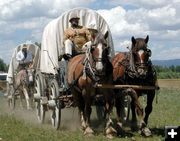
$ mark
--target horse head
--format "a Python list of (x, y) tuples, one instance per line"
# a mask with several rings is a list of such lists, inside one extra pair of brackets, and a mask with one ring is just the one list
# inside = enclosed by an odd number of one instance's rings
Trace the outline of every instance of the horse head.
[(145, 38), (136, 38), (136, 40), (133, 36), (131, 39), (132, 43), (132, 47), (131, 50), (132, 56), (134, 63), (134, 67), (136, 71), (137, 72), (139, 77), (145, 77), (147, 75), (149, 63), (149, 58), (151, 55), (151, 50), (147, 48), (148, 40), (149, 40), (149, 36), (147, 35), (148, 36), (144, 39)]
[(108, 32), (107, 31), (105, 35), (101, 34), (103, 33), (98, 33), (95, 38), (92, 42), (91, 49), (91, 53), (94, 66), (95, 72), (96, 74), (100, 75), (105, 73), (107, 65), (107, 62), (109, 62), (109, 56), (108, 58), (109, 52), (109, 47), (107, 45), (107, 40), (106, 40), (108, 36)]

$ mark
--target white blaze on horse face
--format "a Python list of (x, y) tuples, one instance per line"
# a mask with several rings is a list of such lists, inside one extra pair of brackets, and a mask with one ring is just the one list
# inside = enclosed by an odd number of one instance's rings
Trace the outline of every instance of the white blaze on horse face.
[(102, 71), (103, 67), (102, 61), (100, 61), (102, 58), (103, 47), (102, 43), (99, 43), (97, 47), (99, 51), (98, 60), (98, 62), (96, 62), (96, 70), (98, 71)]
[(140, 60), (141, 65), (143, 62), (144, 64), (144, 57), (143, 53), (144, 55), (144, 50), (139, 50), (138, 53)]

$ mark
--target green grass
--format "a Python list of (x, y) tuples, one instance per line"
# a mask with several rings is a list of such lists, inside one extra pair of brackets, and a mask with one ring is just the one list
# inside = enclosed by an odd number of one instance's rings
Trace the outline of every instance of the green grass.
[[(28, 122), (17, 117), (12, 114), (8, 114), (4, 111), (3, 106), (1, 106), (4, 100), (0, 97), (0, 138), (2, 138), (2, 141), (85, 141), (104, 141), (108, 140), (103, 134), (103, 128), (102, 130), (97, 132), (95, 136), (91, 137), (85, 137), (80, 129), (77, 128), (77, 129), (73, 131), (68, 129), (68, 128), (63, 127), (58, 131), (52, 130), (51, 126), (35, 124), (30, 122)], [(125, 141), (133, 140), (140, 141), (159, 141), (164, 140), (164, 127), (168, 125), (180, 125), (180, 111), (179, 113), (180, 105), (179, 101), (180, 97), (179, 90), (173, 89), (161, 89), (159, 94), (158, 95), (158, 102), (156, 105), (156, 99), (154, 100), (153, 109), (149, 119), (149, 127), (151, 128), (153, 135), (153, 137), (146, 138), (139, 135), (138, 133), (134, 132), (128, 132), (126, 137), (123, 138), (117, 137), (114, 138), (113, 141), (120, 141), (118, 140)], [(143, 104), (144, 106), (144, 101)], [(62, 123), (65, 124), (67, 123)]]

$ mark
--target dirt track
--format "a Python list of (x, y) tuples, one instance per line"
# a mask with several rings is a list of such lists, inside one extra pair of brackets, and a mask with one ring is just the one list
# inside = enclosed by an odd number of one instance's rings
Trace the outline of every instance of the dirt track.
[[(36, 115), (36, 111), (35, 109), (29, 110), (26, 109), (21, 107), (19, 102), (18, 102), (16, 107), (15, 110), (11, 110), (8, 105), (7, 99), (5, 97), (1, 96), (0, 97), (0, 115), (7, 114), (11, 116), (12, 115), (21, 120), (23, 120), (29, 123), (37, 125), (38, 123), (40, 127), (41, 126), (42, 126), (39, 122)], [(70, 129), (71, 130), (77, 130), (75, 129), (79, 128), (79, 123), (78, 112), (77, 108), (69, 108), (71, 109), (66, 108), (61, 111), (62, 112), (61, 127)], [(50, 113), (52, 111), (48, 110), (50, 111), (46, 112), (45, 120), (45, 124), (42, 125), (45, 126), (52, 128), (51, 126)]]
[[(30, 110), (22, 109), (23, 108), (18, 105), (20, 105), (18, 102), (16, 109), (13, 111), (8, 107), (7, 100), (3, 95), (4, 92), (0, 91), (0, 114), (6, 114), (13, 115), (19, 119), (24, 120), (26, 121), (34, 124), (38, 124), (40, 122), (38, 122), (35, 109), (34, 110)], [(70, 129), (74, 130), (78, 128), (79, 127), (79, 123), (78, 112), (77, 108), (69, 108), (71, 109), (66, 108), (62, 110), (62, 114), (61, 127)], [(170, 88), (180, 88), (180, 80), (174, 79), (170, 80), (162, 79), (157, 81), (159, 82), (159, 85), (162, 89), (163, 87)], [(50, 111), (48, 111), (47, 113), (46, 111), (46, 116), (45, 125), (51, 127), (50, 115)], [(2, 89), (5, 90), (6, 84), (7, 83), (2, 83), (0, 80), (0, 86), (4, 88)]]

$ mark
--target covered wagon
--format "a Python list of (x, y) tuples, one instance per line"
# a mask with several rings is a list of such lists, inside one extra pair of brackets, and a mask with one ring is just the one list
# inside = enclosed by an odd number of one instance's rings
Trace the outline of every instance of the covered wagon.
[(42, 38), (41, 51), (40, 67), (40, 71), (36, 73), (36, 87), (37, 91), (34, 95), (37, 107), (36, 105), (37, 114), (38, 118), (41, 123), (44, 122), (45, 112), (50, 109), (51, 115), (52, 125), (57, 129), (59, 128), (60, 124), (61, 113), (61, 109), (67, 106), (71, 106), (71, 102), (73, 98), (71, 94), (65, 90), (65, 83), (64, 81), (67, 69), (65, 66), (66, 61), (62, 59), (63, 60), (59, 60), (60, 56), (64, 54), (64, 46), (63, 39), (65, 30), (70, 27), (69, 19), (72, 14), (76, 13), (80, 19), (79, 22), (80, 25), (87, 27), (92, 24), (96, 29), (103, 34), (108, 32), (107, 43), (110, 48), (110, 56), (114, 56), (114, 48), (112, 40), (112, 36), (108, 25), (102, 16), (95, 11), (90, 9), (82, 8), (76, 8), (63, 13), (59, 18), (55, 19), (48, 23), (44, 30)]
[[(35, 90), (34, 87), (34, 83), (35, 73), (39, 67), (40, 62), (39, 57), (40, 59), (40, 47), (34, 44), (30, 43), (24, 43), (19, 45), (14, 49), (9, 66), (7, 77), (7, 92), (10, 106), (12, 106), (12, 108), (15, 108), (15, 101), (19, 95), (21, 96), (23, 95), (20, 95), (20, 89), (22, 86), (22, 93), (26, 92), (29, 97), (32, 97)], [(24, 72), (28, 75), (24, 75), (27, 77), (23, 79), (25, 80), (23, 81), (28, 80), (24, 83), (26, 86), (26, 87), (20, 83), (17, 84), (17, 77), (20, 70), (19, 69), (19, 63), (16, 58), (17, 54), (22, 48), (22, 46), (26, 46), (28, 53), (29, 51), (32, 55), (32, 60), (31, 67), (25, 67), (23, 68)], [(29, 83), (29, 76), (31, 79), (31, 84)], [(25, 96), (26, 99), (28, 103), (28, 100), (26, 96)]]

